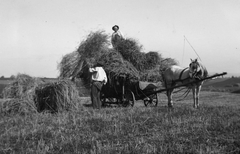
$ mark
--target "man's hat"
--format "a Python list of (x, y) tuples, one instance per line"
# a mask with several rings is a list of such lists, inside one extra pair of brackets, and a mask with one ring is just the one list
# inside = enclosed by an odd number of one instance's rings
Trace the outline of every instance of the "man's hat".
[(118, 25), (114, 25), (112, 28), (113, 31), (116, 26), (118, 30), (119, 28), (119, 26)]

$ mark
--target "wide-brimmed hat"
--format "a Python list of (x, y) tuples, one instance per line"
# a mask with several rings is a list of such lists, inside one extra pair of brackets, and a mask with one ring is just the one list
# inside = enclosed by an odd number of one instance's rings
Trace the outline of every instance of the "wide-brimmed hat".
[(114, 25), (112, 28), (113, 31), (116, 26), (118, 30), (119, 28), (119, 26), (118, 25)]

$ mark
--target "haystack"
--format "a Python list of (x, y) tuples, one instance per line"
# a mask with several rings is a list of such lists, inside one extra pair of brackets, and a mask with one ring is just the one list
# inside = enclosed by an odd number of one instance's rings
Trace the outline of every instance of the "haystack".
[[(60, 76), (66, 78), (72, 78), (79, 77), (83, 79), (85, 85), (89, 85), (90, 76), (88, 72), (89, 67), (100, 61), (102, 62), (107, 73), (109, 78), (115, 77), (124, 74), (128, 77), (129, 80), (139, 80), (150, 81), (148, 80), (161, 81), (156, 76), (160, 75), (159, 68), (163, 59), (158, 52), (143, 52), (142, 46), (136, 40), (132, 39), (127, 39), (120, 41), (114, 49), (109, 47), (109, 36), (102, 31), (95, 32), (91, 32), (86, 39), (82, 41), (77, 50), (72, 53), (72, 58), (68, 59), (63, 57), (61, 64), (59, 68), (60, 72)], [(64, 73), (67, 68), (72, 68), (72, 69), (67, 71), (71, 73)], [(78, 56), (73, 57), (77, 51)], [(158, 73), (154, 72), (158, 70)], [(88, 88), (90, 86), (85, 86)], [(69, 65), (73, 65), (69, 67)]]
[(38, 113), (39, 112), (46, 110), (53, 112), (56, 112), (66, 110), (76, 109), (78, 103), (80, 99), (77, 88), (76, 87), (74, 83), (69, 80), (65, 79), (64, 79), (54, 82), (45, 83), (38, 86), (35, 91), (35, 102), (37, 109)]
[(44, 81), (39, 78), (34, 78), (26, 74), (18, 74), (13, 80), (3, 91), (3, 98), (21, 98), (30, 97), (32, 91), (34, 91), (35, 87), (36, 87), (40, 84), (44, 82)]
[[(78, 77), (81, 78), (86, 88), (89, 89), (90, 82), (90, 75), (88, 72), (89, 67), (95, 64), (96, 64), (96, 62), (100, 61), (104, 64), (104, 68), (109, 77), (113, 77), (118, 76), (121, 74), (128, 74), (129, 79), (139, 79), (139, 71), (128, 61), (123, 58), (121, 54), (114, 49), (109, 48), (110, 43), (109, 40), (109, 36), (102, 31), (96, 31), (98, 32), (93, 32), (88, 35), (86, 39), (82, 41), (77, 50), (72, 53), (64, 57), (70, 57), (68, 58), (63, 58), (59, 66), (60, 73), (60, 77), (65, 78), (74, 78)], [(74, 56), (76, 52), (78, 53), (78, 56)], [(67, 70), (68, 68), (72, 68), (71, 70)], [(75, 57), (79, 57), (76, 60)], [(70, 73), (65, 73), (65, 72), (69, 72)]]
[(61, 61), (58, 65), (58, 69), (60, 70), (60, 77), (68, 77), (72, 75), (78, 66), (79, 64), (79, 59), (81, 58), (79, 53), (75, 51), (70, 53), (63, 56), (63, 57)]
[(3, 97), (5, 100), (2, 107), (2, 111), (7, 112), (18, 112), (18, 113), (22, 112), (26, 112), (37, 111), (34, 102), (35, 92), (35, 88), (40, 84), (44, 83), (44, 81), (42, 79), (38, 78), (34, 78), (26, 74), (18, 74), (8, 86), (4, 88), (3, 93)]
[(136, 40), (132, 39), (126, 39), (121, 41), (117, 44), (117, 45), (115, 49), (122, 55), (124, 59), (132, 63), (136, 69), (137, 69), (142, 72), (143, 71), (155, 68), (155, 67), (161, 63), (162, 58), (160, 54), (157, 53), (159, 52), (150, 51), (152, 52), (143, 52), (142, 44), (141, 46)]

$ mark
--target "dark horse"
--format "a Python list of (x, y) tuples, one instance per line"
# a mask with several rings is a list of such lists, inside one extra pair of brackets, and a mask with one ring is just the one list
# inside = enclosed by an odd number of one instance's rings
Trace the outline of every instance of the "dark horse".
[[(193, 60), (191, 58), (191, 64), (190, 62), (189, 67), (185, 68), (179, 67), (181, 66), (173, 65), (171, 66), (164, 71), (162, 75), (164, 83), (164, 85), (166, 89), (182, 84), (186, 84), (189, 82), (196, 81), (207, 77), (208, 75), (208, 73), (206, 69), (197, 59)], [(194, 105), (193, 106), (194, 108), (198, 108), (199, 106), (199, 95), (203, 81), (198, 81), (200, 82), (197, 82), (187, 85), (188, 88), (192, 88)], [(169, 89), (171, 90), (167, 90), (168, 104), (169, 108), (173, 106), (172, 97), (172, 93), (174, 89)]]

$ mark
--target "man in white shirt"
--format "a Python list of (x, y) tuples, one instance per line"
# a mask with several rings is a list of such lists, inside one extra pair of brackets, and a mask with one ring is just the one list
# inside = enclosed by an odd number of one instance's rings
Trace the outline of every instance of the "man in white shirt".
[(112, 28), (113, 32), (114, 31), (111, 38), (111, 42), (113, 47), (115, 48), (118, 42), (124, 39), (123, 35), (122, 34), (119, 30), (119, 26), (118, 25), (114, 25)]
[(107, 82), (107, 77), (106, 73), (103, 68), (103, 64), (99, 62), (91, 68), (89, 68), (89, 72), (92, 74), (91, 81), (91, 99), (93, 107), (94, 108), (100, 109), (102, 105), (100, 98), (100, 94), (103, 84), (106, 84)]

